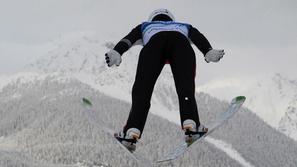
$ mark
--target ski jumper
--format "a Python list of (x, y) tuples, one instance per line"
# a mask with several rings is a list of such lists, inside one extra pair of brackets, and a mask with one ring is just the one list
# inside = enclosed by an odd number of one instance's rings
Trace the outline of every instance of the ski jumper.
[(195, 82), (196, 60), (195, 53), (191, 45), (192, 41), (204, 55), (212, 48), (206, 37), (190, 24), (181, 23), (170, 21), (153, 21), (151, 22), (145, 22), (137, 26), (126, 36), (119, 42), (118, 42), (114, 48), (121, 55), (129, 49), (134, 44), (141, 39), (143, 43), (143, 47), (139, 55), (136, 75), (134, 84), (132, 90), (132, 105), (128, 119), (123, 131), (125, 133), (130, 128), (138, 128), (142, 133), (145, 124), (150, 106), (151, 98), (156, 81), (166, 62), (169, 62), (173, 75), (179, 102), (181, 125), (185, 119), (191, 119), (195, 121), (198, 128), (200, 124), (197, 106), (195, 98)]

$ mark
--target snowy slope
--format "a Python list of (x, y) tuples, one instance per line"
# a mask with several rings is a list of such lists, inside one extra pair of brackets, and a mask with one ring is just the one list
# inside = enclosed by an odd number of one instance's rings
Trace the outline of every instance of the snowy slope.
[(297, 140), (297, 115), (296, 104), (293, 105), (288, 107), (284, 117), (282, 117), (282, 118), (279, 125), (279, 130), (283, 132), (294, 139)]
[[(122, 149), (111, 140), (109, 135), (103, 128), (119, 129), (121, 128), (129, 111), (129, 104), (114, 98), (108, 97), (75, 79), (71, 78), (62, 77), (58, 75), (51, 75), (44, 78), (38, 78), (31, 83), (31, 77), (28, 78), (28, 82), (21, 82), (13, 81), (2, 89), (0, 96), (0, 156), (0, 166), (51, 166), (55, 167), (62, 166), (90, 166), (94, 167), (101, 166), (143, 166), (134, 160)], [(171, 143), (182, 140), (182, 136), (179, 127), (167, 121), (155, 116), (149, 115), (146, 131), (140, 144), (138, 153), (145, 156), (151, 160), (155, 160), (161, 156), (172, 147)], [(198, 159), (186, 160), (190, 155), (186, 155), (174, 164), (178, 166), (188, 165), (193, 166), (199, 162), (203, 162), (204, 166), (213, 166), (217, 163), (224, 164), (230, 166), (236, 166), (240, 165), (221, 151), (206, 143), (198, 150), (193, 150), (192, 154), (203, 155)], [(87, 97), (92, 100), (94, 107), (88, 108), (81, 106), (81, 97)], [(10, 98), (14, 94), (19, 94), (18, 98)], [(156, 127), (163, 129), (162, 132), (156, 131)], [(167, 133), (171, 135), (159, 137), (164, 133)], [(154, 152), (157, 154), (150, 154)]]
[[(54, 167), (69, 166), (77, 167), (84, 166), (142, 166), (110, 140), (110, 135), (105, 131), (105, 127), (113, 129), (120, 129), (123, 125), (129, 111), (130, 104), (120, 100), (105, 95), (72, 77), (51, 74), (38, 77), (38, 75), (31, 77), (23, 77), (22, 83), (15, 80), (1, 89), (0, 97), (0, 166), (29, 166), (50, 166)], [(170, 164), (163, 164), (158, 166), (195, 166), (199, 165), (206, 166), (228, 166), (232, 167), (243, 166), (292, 166), (297, 163), (296, 159), (297, 149), (296, 142), (268, 126), (252, 112), (243, 108), (230, 122), (216, 132), (205, 142), (195, 145), (183, 156)], [(172, 144), (182, 140), (182, 132), (177, 125), (150, 114), (142, 139), (138, 146), (137, 154), (143, 155), (152, 161), (158, 159), (168, 151), (172, 149)], [(218, 114), (227, 108), (227, 104), (205, 94), (201, 93), (196, 95), (200, 100), (198, 104), (202, 119), (210, 124)], [(80, 104), (82, 97), (88, 97), (93, 102), (94, 108), (87, 108)], [(15, 99), (14, 94), (18, 95)]]
[(45, 76), (35, 72), (20, 72), (22, 73), (17, 73), (13, 75), (1, 75), (0, 78), (0, 90), (3, 90), (1, 89), (9, 84), (17, 82), (18, 83), (22, 83), (33, 82), (37, 80), (44, 79)]
[(204, 85), (198, 87), (197, 91), (201, 92), (205, 92), (210, 94), (223, 100), (226, 100), (233, 96), (237, 94), (241, 94), (247, 96), (247, 101), (245, 104), (245, 106), (251, 109), (261, 118), (266, 122), (273, 127), (281, 130), (281, 131), (297, 140), (296, 135), (297, 134), (296, 127), (296, 113), (295, 109), (297, 106), (297, 80), (292, 80), (280, 74), (273, 74), (275, 75), (263, 76), (255, 76), (254, 78), (250, 78), (222, 79), (214, 80)]

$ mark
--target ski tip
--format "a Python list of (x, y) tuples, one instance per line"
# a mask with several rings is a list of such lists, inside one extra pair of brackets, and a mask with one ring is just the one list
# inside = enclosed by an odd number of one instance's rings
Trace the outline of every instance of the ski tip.
[(236, 101), (245, 101), (246, 99), (246, 97), (244, 96), (237, 96), (236, 99)]
[(92, 104), (90, 100), (84, 97), (82, 98), (82, 102), (84, 105), (91, 106), (92, 106)]
[(232, 98), (231, 104), (238, 103), (243, 103), (246, 99), (246, 97), (244, 96), (239, 96), (235, 97), (233, 100)]

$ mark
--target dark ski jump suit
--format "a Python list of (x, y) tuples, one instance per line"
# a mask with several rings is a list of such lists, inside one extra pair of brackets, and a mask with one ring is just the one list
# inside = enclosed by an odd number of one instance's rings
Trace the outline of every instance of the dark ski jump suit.
[[(141, 24), (136, 27), (113, 48), (122, 55), (126, 51), (137, 41), (142, 38), (144, 46), (140, 52), (136, 76), (132, 91), (132, 106), (126, 126), (124, 128), (124, 134), (130, 128), (138, 128), (142, 133), (145, 124), (150, 106), (151, 98), (156, 81), (164, 66), (168, 61), (171, 67), (175, 83), (179, 101), (181, 123), (187, 119), (191, 119), (195, 121), (198, 128), (200, 124), (195, 97), (195, 80), (196, 62), (195, 53), (191, 45), (192, 41), (204, 55), (212, 48), (210, 44), (203, 34), (202, 34), (194, 27), (188, 24), (173, 22), (161, 22), (146, 22)], [(178, 29), (171, 29), (167, 30), (161, 29), (157, 30), (155, 34), (151, 35), (148, 40), (145, 36), (146, 31), (154, 30), (154, 28), (161, 28), (154, 24), (164, 24), (168, 25), (172, 24)], [(151, 26), (154, 27), (146, 30), (147, 26)], [(179, 26), (183, 26), (183, 30), (179, 30)]]

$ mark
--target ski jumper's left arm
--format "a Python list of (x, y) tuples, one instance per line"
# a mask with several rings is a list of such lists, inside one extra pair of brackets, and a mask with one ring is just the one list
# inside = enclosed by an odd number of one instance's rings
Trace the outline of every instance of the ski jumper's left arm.
[(211, 45), (205, 36), (201, 33), (196, 28), (192, 26), (190, 26), (189, 31), (188, 38), (189, 36), (189, 38), (194, 44), (204, 55), (205, 56), (208, 51), (212, 50), (212, 46)]
[(113, 49), (114, 50), (116, 51), (121, 55), (125, 52), (135, 44), (135, 42), (141, 39), (142, 39), (141, 26), (141, 24), (139, 24), (139, 25), (132, 29), (132, 31), (117, 43)]

